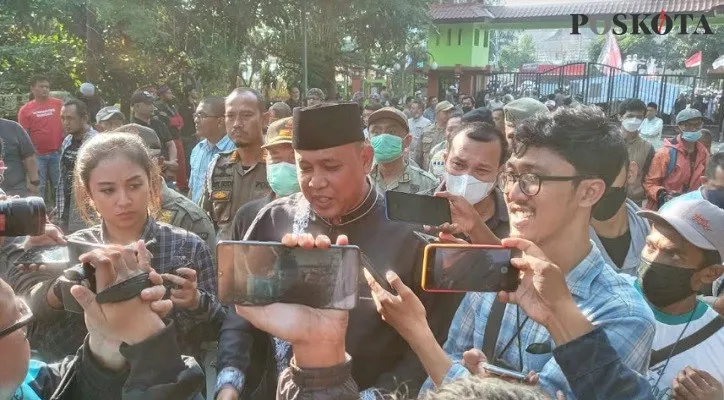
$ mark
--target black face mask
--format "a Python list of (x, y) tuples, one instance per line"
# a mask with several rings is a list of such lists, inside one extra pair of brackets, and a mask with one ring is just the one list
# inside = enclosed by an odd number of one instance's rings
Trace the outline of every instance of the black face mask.
[(462, 109), (463, 113), (466, 113), (472, 111), (473, 108), (471, 107), (467, 107), (463, 106)]
[(622, 187), (609, 187), (596, 205), (591, 216), (596, 220), (601, 221), (606, 221), (612, 218), (618, 211), (626, 200), (627, 192), (627, 186)]
[(660, 263), (648, 261), (642, 258), (638, 274), (640, 283), (643, 293), (648, 301), (657, 308), (667, 307), (688, 297), (696, 293), (691, 287), (691, 278), (696, 271), (691, 269), (680, 268)]
[(708, 201), (717, 206), (724, 209), (724, 189), (704, 189), (704, 196)]

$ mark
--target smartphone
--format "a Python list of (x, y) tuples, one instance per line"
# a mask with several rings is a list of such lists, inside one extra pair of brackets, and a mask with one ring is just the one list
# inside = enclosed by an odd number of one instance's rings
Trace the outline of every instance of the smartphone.
[(388, 220), (394, 220), (411, 223), (435, 226), (438, 226), (446, 222), (451, 223), (452, 221), (450, 205), (447, 199), (431, 196), (404, 193), (402, 192), (388, 191), (385, 193), (386, 201), (386, 212)]
[(496, 246), (449, 244), (430, 244), (425, 247), (423, 262), (422, 281), (423, 290), (431, 292), (495, 292), (504, 291), (511, 292), (517, 289), (519, 282), (519, 271), (509, 263), (512, 257), (512, 249)]
[(419, 232), (417, 231), (413, 231), (413, 234), (419, 239), (426, 244), (437, 243), (439, 242), (439, 237), (438, 237), (424, 233)]
[(314, 308), (348, 310), (355, 308), (358, 302), (360, 271), (360, 249), (356, 246), (332, 246), (327, 249), (305, 249), (297, 247), (291, 248), (275, 242), (235, 241), (221, 241), (217, 244), (218, 276), (218, 295), (222, 303), (249, 306), (256, 306), (277, 303), (289, 303), (306, 305)]
[(44, 264), (45, 265), (66, 264), (70, 263), (70, 258), (68, 246), (64, 245), (54, 245), (52, 246), (46, 246), (31, 248), (27, 250), (15, 261), (14, 265)]
[(482, 367), (489, 373), (498, 376), (508, 378), (516, 379), (521, 381), (525, 381), (528, 377), (526, 375), (520, 372), (511, 370), (486, 363), (483, 363)]

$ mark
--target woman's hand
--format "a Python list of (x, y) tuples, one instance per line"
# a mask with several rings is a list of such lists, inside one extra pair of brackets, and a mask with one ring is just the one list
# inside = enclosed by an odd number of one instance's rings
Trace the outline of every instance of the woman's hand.
[(168, 282), (173, 283), (176, 287), (171, 289), (171, 300), (175, 306), (192, 311), (198, 309), (200, 302), (200, 293), (197, 287), (197, 276), (196, 271), (190, 268), (178, 268), (174, 274), (164, 273), (161, 278)]

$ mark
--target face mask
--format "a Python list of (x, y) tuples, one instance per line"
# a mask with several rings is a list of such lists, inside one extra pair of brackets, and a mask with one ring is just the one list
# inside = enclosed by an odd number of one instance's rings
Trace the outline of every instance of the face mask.
[(704, 195), (705, 199), (711, 203), (719, 207), (724, 209), (724, 189), (704, 189)]
[(701, 130), (697, 131), (686, 131), (681, 134), (683, 140), (692, 143), (690, 142), (695, 142), (702, 138), (702, 134)]
[(628, 132), (637, 132), (639, 129), (642, 123), (642, 119), (636, 118), (628, 118), (623, 120), (622, 121), (622, 127)]
[(296, 168), (295, 164), (285, 163), (275, 163), (273, 164), (267, 164), (267, 179), (270, 186), (277, 195), (282, 197), (291, 195), (300, 191), (300, 188), (297, 177)]
[(592, 216), (595, 220), (602, 221), (606, 221), (612, 218), (619, 210), (626, 199), (627, 193), (627, 188), (625, 187), (609, 187), (596, 205), (593, 210)]
[(476, 204), (485, 198), (493, 189), (496, 183), (492, 182), (483, 182), (470, 175), (452, 175), (446, 172), (445, 173), (445, 179), (447, 191), (455, 195), (462, 196), (472, 205)]
[(377, 163), (380, 164), (388, 163), (401, 157), (403, 152), (402, 139), (398, 136), (386, 133), (382, 133), (372, 137), (370, 140), (374, 151), (374, 158)]
[(658, 308), (663, 308), (678, 302), (696, 293), (691, 287), (691, 278), (696, 271), (691, 269), (679, 268), (660, 263), (648, 261), (642, 258), (638, 274), (641, 287), (644, 295), (650, 303)]
[(465, 113), (469, 112), (474, 108), (470, 107), (462, 107), (463, 114), (464, 113)]

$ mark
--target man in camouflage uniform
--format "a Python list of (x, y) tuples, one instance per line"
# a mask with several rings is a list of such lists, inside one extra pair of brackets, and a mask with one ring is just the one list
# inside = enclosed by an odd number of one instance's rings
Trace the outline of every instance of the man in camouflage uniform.
[(212, 253), (215, 257), (216, 237), (214, 226), (209, 217), (201, 208), (186, 197), (178, 192), (169, 188), (164, 181), (161, 181), (162, 186), (161, 191), (161, 208), (157, 220), (186, 230), (194, 233), (207, 243)]
[(201, 203), (204, 210), (209, 213), (216, 227), (218, 240), (231, 240), (233, 218), (240, 207), (249, 202), (269, 195), (271, 190), (267, 180), (266, 166), (262, 148), (264, 119), (267, 115), (263, 97), (253, 89), (237, 88), (225, 99), (225, 121), (227, 133), (236, 146), (235, 150), (216, 154), (209, 165), (206, 186)]
[(370, 140), (374, 149), (375, 164), (370, 174), (371, 178), (380, 194), (390, 190), (414, 194), (428, 192), (437, 186), (437, 181), (434, 176), (413, 165), (404, 156), (404, 151), (409, 145), (412, 139), (405, 114), (393, 107), (386, 107), (372, 113), (369, 117), (369, 124)]
[(436, 105), (435, 109), (436, 115), (436, 121), (434, 125), (430, 125), (423, 131), (422, 135), (413, 142), (411, 146), (410, 157), (421, 169), (428, 170), (431, 156), (430, 152), (434, 146), (445, 140), (445, 129), (449, 118), (452, 113), (454, 106), (449, 101), (442, 101)]

